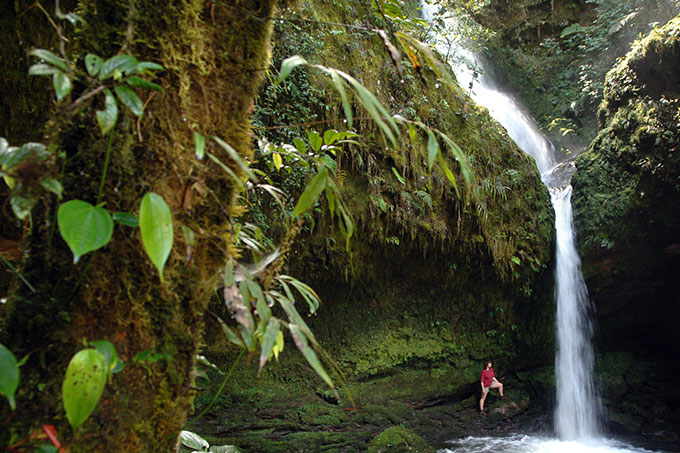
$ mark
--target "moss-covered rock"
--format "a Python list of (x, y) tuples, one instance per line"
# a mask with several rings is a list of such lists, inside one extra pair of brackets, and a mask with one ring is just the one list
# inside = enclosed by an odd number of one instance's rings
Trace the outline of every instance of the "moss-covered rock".
[(424, 439), (416, 434), (412, 431), (400, 426), (393, 426), (380, 433), (370, 443), (367, 451), (370, 453), (386, 453), (390, 452), (399, 453), (413, 452), (424, 453), (433, 453), (435, 450), (426, 443)]
[[(680, 208), (680, 136), (677, 129), (680, 101), (676, 83), (680, 62), (679, 19), (675, 19), (639, 42), (629, 54), (608, 74), (604, 99), (599, 114), (601, 130), (588, 152), (577, 159), (578, 170), (573, 179), (575, 190), (574, 204), (581, 248), (585, 252), (584, 271), (591, 294), (596, 304), (604, 345), (627, 343), (635, 350), (675, 351), (680, 343), (674, 321), (680, 315), (677, 292), (679, 255), (677, 213)], [(638, 333), (634, 336), (630, 335), (631, 328)]]

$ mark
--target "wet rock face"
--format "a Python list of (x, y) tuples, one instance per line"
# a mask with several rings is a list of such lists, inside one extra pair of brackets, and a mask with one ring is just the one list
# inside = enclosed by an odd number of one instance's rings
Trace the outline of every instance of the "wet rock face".
[(639, 43), (607, 76), (604, 100), (599, 110), (600, 130), (589, 151), (577, 159), (578, 170), (573, 179), (575, 215), (581, 247), (584, 254), (584, 272), (591, 295), (597, 307), (601, 343), (605, 348), (626, 345), (639, 353), (651, 352), (660, 353), (673, 352), (680, 344), (680, 334), (676, 325), (680, 309), (679, 299), (680, 265), (677, 214), (680, 208), (680, 135), (677, 129), (680, 102), (673, 75), (680, 71), (680, 49), (679, 45), (680, 18), (677, 18)]
[(680, 18), (676, 18), (637, 43), (631, 52), (607, 74), (603, 101), (599, 111), (600, 132), (587, 151), (576, 160), (577, 171), (573, 178), (575, 219), (583, 258), (584, 273), (591, 297), (595, 304), (598, 327), (597, 342), (601, 351), (627, 351), (630, 361), (653, 358), (659, 361), (659, 369), (649, 369), (643, 377), (630, 375), (631, 370), (606, 376), (602, 383), (612, 431), (627, 433), (646, 431), (651, 436), (660, 431), (655, 424), (677, 423), (680, 404), (676, 386), (662, 380), (678, 366), (667, 362), (676, 358), (680, 340), (677, 322), (680, 317), (680, 226), (677, 221), (680, 210), (680, 136), (677, 127), (680, 116), (680, 95), (677, 85), (677, 75), (680, 70)]

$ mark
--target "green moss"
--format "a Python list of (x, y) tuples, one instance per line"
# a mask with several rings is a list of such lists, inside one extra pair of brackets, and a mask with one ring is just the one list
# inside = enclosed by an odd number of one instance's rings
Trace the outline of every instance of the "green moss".
[(400, 426), (394, 426), (387, 429), (374, 438), (369, 445), (368, 452), (371, 453), (396, 452), (394, 453), (411, 452), (429, 453), (435, 451), (432, 447), (427, 444), (424, 439), (412, 431)]

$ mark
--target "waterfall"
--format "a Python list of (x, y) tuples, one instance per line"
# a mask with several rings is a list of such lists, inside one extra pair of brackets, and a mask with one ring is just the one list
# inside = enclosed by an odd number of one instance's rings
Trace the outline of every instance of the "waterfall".
[[(476, 103), (487, 108), (491, 116), (500, 123), (522, 150), (533, 157), (544, 182), (549, 188), (556, 217), (555, 224), (557, 237), (556, 256), (556, 270), (557, 340), (556, 363), (557, 404), (555, 411), (555, 429), (561, 440), (587, 440), (595, 438), (599, 433), (600, 404), (592, 378), (594, 357), (592, 344), (593, 326), (590, 317), (591, 305), (581, 271), (580, 259), (576, 250), (572, 216), (570, 176), (573, 171), (573, 166), (564, 173), (564, 165), (557, 165), (554, 148), (540, 131), (523, 106), (496, 85), (485, 68), (481, 59), (457, 42), (452, 45), (435, 36), (435, 44), (442, 55), (451, 55), (449, 61), (460, 84)], [(431, 22), (439, 7), (421, 1), (424, 18)], [(447, 27), (457, 28), (456, 17), (449, 16), (442, 18)]]

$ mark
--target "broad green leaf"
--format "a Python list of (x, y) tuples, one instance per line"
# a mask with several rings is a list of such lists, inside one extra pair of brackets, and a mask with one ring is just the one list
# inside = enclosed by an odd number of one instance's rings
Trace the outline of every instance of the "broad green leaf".
[(139, 227), (139, 219), (135, 215), (125, 212), (117, 212), (112, 215), (113, 221), (120, 223), (125, 226), (132, 227)]
[(20, 379), (20, 373), (16, 358), (12, 352), (2, 344), (0, 344), (0, 394), (4, 395), (8, 400), (12, 410), (16, 410), (16, 405), (14, 395), (18, 387)]
[(195, 152), (196, 156), (198, 160), (203, 160), (205, 153), (205, 136), (197, 132), (194, 132)]
[(259, 362), (259, 369), (261, 370), (266, 363), (270, 358), (272, 354), (272, 351), (275, 345), (278, 334), (280, 331), (280, 323), (277, 318), (271, 317), (267, 325), (263, 338), (260, 357)]
[(213, 138), (229, 155), (252, 181), (257, 182), (257, 178), (254, 174), (250, 168), (248, 163), (240, 156), (236, 150), (227, 143), (218, 137), (213, 136)]
[(57, 195), (58, 199), (62, 199), (63, 188), (61, 184), (58, 180), (51, 178), (47, 178), (40, 181), (41, 185), (47, 190)]
[(136, 68), (138, 62), (133, 56), (127, 55), (117, 55), (103, 62), (99, 74), (99, 79), (104, 80), (115, 75), (117, 72), (121, 74), (126, 73)]
[(209, 444), (207, 441), (197, 434), (189, 431), (183, 430), (180, 434), (181, 443), (187, 447), (197, 449), (201, 451), (205, 451), (205, 449), (209, 448)]
[(91, 53), (86, 55), (85, 59), (85, 63), (86, 69), (89, 75), (95, 78), (99, 73), (103, 64), (103, 59), (97, 55)]
[(331, 129), (324, 131), (324, 143), (328, 145), (330, 145), (336, 142), (341, 136), (341, 135), (338, 131)]
[(35, 49), (30, 52), (31, 55), (35, 56), (56, 67), (64, 71), (68, 71), (68, 67), (64, 60), (53, 53), (47, 50), (43, 49)]
[(58, 69), (53, 66), (41, 63), (32, 65), (29, 69), (28, 74), (31, 75), (50, 75), (54, 74), (59, 71)]
[(323, 166), (319, 171), (306, 186), (303, 192), (298, 200), (290, 218), (294, 218), (311, 208), (318, 198), (321, 193), (326, 187), (328, 176), (328, 170)]
[(143, 198), (141, 204), (139, 218), (142, 241), (146, 252), (157, 269), (159, 273), (161, 281), (163, 281), (163, 269), (171, 251), (173, 243), (173, 228), (172, 215), (169, 207), (161, 196), (152, 192), (148, 192)]
[(116, 100), (109, 89), (104, 90), (105, 96), (105, 106), (104, 110), (96, 111), (96, 117), (103, 136), (110, 131), (116, 124), (118, 113), (118, 108)]
[(70, 78), (65, 74), (61, 71), (56, 71), (53, 75), (53, 84), (56, 94), (57, 100), (61, 101), (63, 98), (69, 94), (72, 88), (72, 84)]
[(143, 103), (134, 91), (128, 87), (123, 85), (118, 85), (114, 87), (115, 93), (122, 103), (132, 111), (134, 115), (138, 116), (142, 116), (143, 112)]
[(297, 347), (302, 353), (314, 370), (331, 388), (335, 388), (334, 384), (325, 370), (322, 365), (313, 349), (309, 345), (305, 334), (300, 330), (298, 325), (290, 324), (289, 329)]
[(94, 409), (105, 387), (107, 376), (107, 372), (104, 355), (94, 349), (88, 348), (80, 351), (74, 355), (68, 366), (62, 388), (62, 398), (67, 418), (74, 430), (86, 420)]
[(106, 340), (96, 340), (89, 343), (104, 357), (104, 361), (106, 366), (107, 373), (112, 371), (118, 361), (117, 353), (114, 346), (110, 341)]
[(159, 92), (163, 92), (163, 88), (159, 85), (137, 76), (131, 76), (126, 79), (127, 83), (131, 86), (144, 89), (157, 91)]
[(428, 137), (428, 170), (431, 171), (433, 165), (436, 159), (437, 155), (439, 151), (439, 145), (435, 135), (434, 134), (431, 129), (427, 129)]
[(312, 148), (315, 152), (318, 152), (321, 147), (323, 143), (323, 140), (319, 133), (315, 131), (311, 131), (309, 134), (309, 138), (310, 144)]
[(277, 84), (278, 84), (285, 80), (296, 67), (302, 65), (306, 65), (307, 61), (302, 57), (298, 55), (289, 57), (282, 62), (280, 71), (279, 76), (277, 80)]
[(293, 142), (297, 150), (301, 155), (305, 155), (306, 153), (306, 146), (305, 142), (302, 139), (298, 138), (294, 138)]
[(94, 206), (87, 202), (80, 200), (71, 200), (61, 205), (58, 210), (57, 217), (59, 231), (74, 255), (74, 264), (78, 262), (81, 256), (104, 246), (110, 241), (113, 230), (113, 222), (109, 213), (103, 208)]

